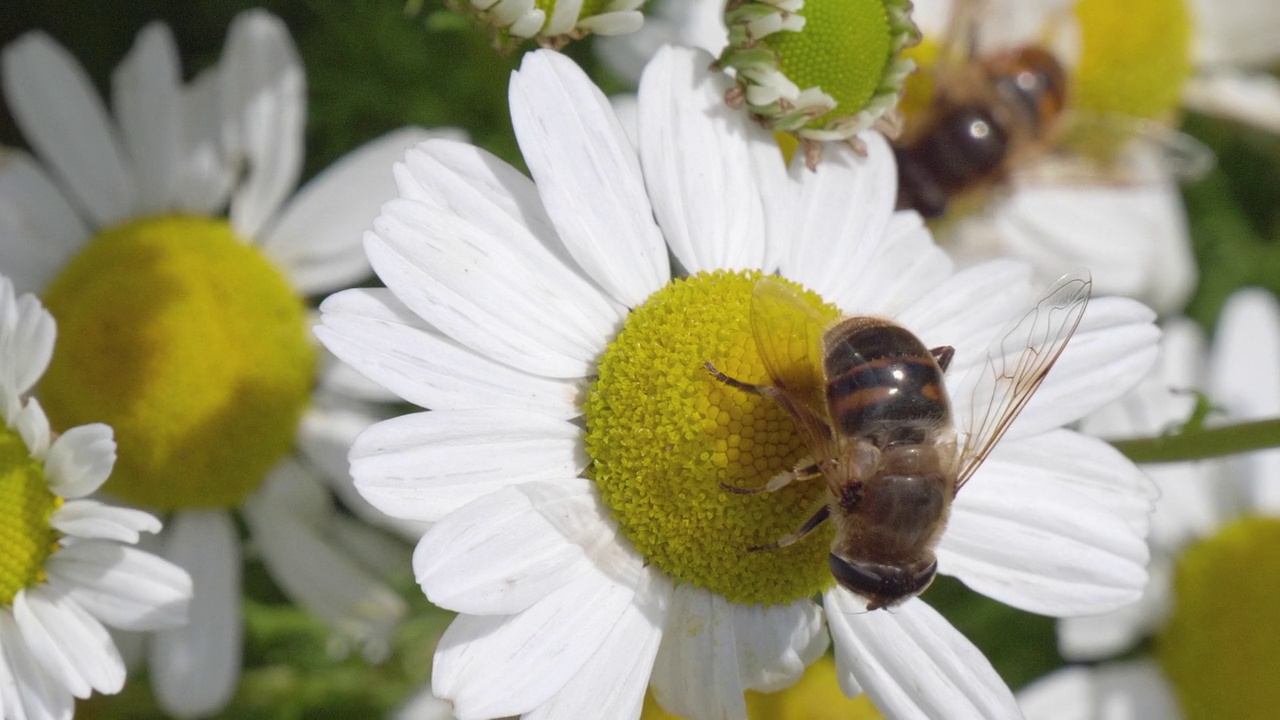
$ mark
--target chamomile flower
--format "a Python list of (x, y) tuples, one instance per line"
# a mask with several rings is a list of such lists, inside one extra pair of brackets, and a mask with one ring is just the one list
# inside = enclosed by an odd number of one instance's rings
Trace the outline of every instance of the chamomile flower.
[[(10, 111), (38, 157), (15, 152), (0, 160), (0, 262), (21, 290), (37, 292), (60, 324), (60, 343), (37, 393), (55, 428), (101, 419), (113, 425), (122, 456), (103, 492), (169, 516), (160, 543), (163, 555), (191, 572), (196, 592), (189, 626), (156, 634), (150, 644), (151, 678), (163, 708), (184, 717), (212, 713), (229, 699), (240, 673), (242, 543), (234, 517), (239, 510), (262, 561), (285, 592), (376, 656), (404, 611), (403, 601), (344, 549), (352, 530), (333, 508), (334, 490), (354, 498), (344, 457), (355, 432), (384, 415), (364, 401), (386, 399), (386, 393), (321, 357), (310, 334), (306, 296), (346, 286), (370, 272), (358, 238), (381, 202), (395, 194), (389, 164), (426, 133), (402, 130), (355, 151), (291, 197), (302, 165), (305, 77), (284, 25), (266, 12), (249, 11), (234, 19), (220, 64), (183, 84), (172, 34), (161, 24), (147, 26), (113, 76), (110, 114), (71, 55), (43, 33), (29, 33), (3, 50), (3, 90)], [(355, 510), (376, 514), (363, 502)]]
[[(1043, 679), (1023, 701), (1030, 718), (1155, 718), (1270, 717), (1280, 701), (1271, 672), (1280, 660), (1280, 642), (1273, 631), (1275, 593), (1280, 584), (1280, 568), (1273, 551), (1280, 529), (1280, 451), (1269, 450), (1220, 461), (1152, 466), (1151, 474), (1163, 493), (1152, 519), (1152, 580), (1141, 601), (1108, 614), (1059, 621), (1060, 650), (1068, 659), (1097, 660), (1118, 656), (1154, 635), (1154, 652), (1150, 657), (1065, 671)], [(1086, 428), (1111, 436), (1146, 436), (1186, 419), (1193, 401), (1185, 390), (1204, 385), (1210, 403), (1235, 421), (1275, 417), (1280, 411), (1280, 307), (1265, 290), (1240, 290), (1226, 302), (1205, 370), (1203, 340), (1191, 324), (1169, 327), (1162, 369), (1119, 403), (1088, 419)], [(1087, 689), (1072, 701), (1064, 700), (1073, 686)]]
[[(689, 718), (744, 718), (744, 691), (787, 688), (834, 641), (839, 686), (849, 696), (864, 691), (889, 716), (1014, 717), (1013, 696), (977, 649), (918, 597), (890, 611), (865, 612), (867, 602), (836, 586), (827, 565), (831, 528), (775, 552), (745, 550), (795, 531), (827, 491), (820, 484), (798, 483), (764, 497), (727, 494), (719, 484), (760, 484), (804, 455), (800, 439), (779, 406), (714, 381), (703, 367), (708, 360), (736, 378), (765, 379), (747, 315), (755, 280), (772, 272), (808, 291), (823, 313), (871, 313), (890, 316), (927, 342), (957, 347), (948, 382), (953, 388), (981, 362), (999, 328), (1027, 311), (1034, 294), (1029, 267), (1005, 261), (956, 273), (914, 213), (894, 213), (895, 172), (889, 147), (878, 135), (866, 134), (867, 158), (838, 147), (816, 171), (785, 167), (771, 135), (723, 105), (728, 78), (708, 71), (710, 55), (665, 47), (646, 70), (639, 93), (638, 148), (628, 140), (606, 99), (571, 60), (547, 50), (526, 55), (510, 89), (513, 124), (533, 181), (480, 149), (458, 142), (428, 141), (396, 168), (402, 198), (386, 204), (365, 247), (386, 289), (347, 290), (325, 300), (318, 336), (339, 358), (426, 412), (385, 421), (362, 433), (350, 455), (357, 487), (371, 503), (393, 515), (434, 524), (414, 553), (417, 578), (432, 602), (460, 613), (438, 644), (431, 688), (464, 720), (499, 716), (636, 718), (648, 685), (665, 710)], [(1003, 602), (1047, 614), (1075, 614), (1132, 601), (1143, 585), (1148, 484), (1132, 464), (1101, 442), (1059, 427), (1122, 394), (1154, 361), (1156, 334), (1150, 311), (1131, 300), (1104, 298), (1093, 301), (1072, 343), (1010, 435), (957, 498), (938, 552), (940, 570)], [(953, 397), (960, 418), (971, 400)]]
[(150, 631), (185, 623), (191, 592), (191, 579), (180, 567), (133, 547), (141, 533), (157, 533), (161, 524), (152, 515), (88, 499), (110, 475), (117, 456), (111, 428), (102, 424), (87, 424), (54, 433), (40, 404), (27, 395), (45, 371), (53, 353), (56, 332), (53, 319), (32, 295), (16, 296), (10, 280), (0, 276), (0, 475), (0, 715), (6, 718), (71, 718), (76, 698), (87, 698), (92, 692), (119, 693), (126, 677), (125, 664), (104, 625), (127, 630)]
[(559, 47), (570, 41), (593, 33), (603, 35), (622, 35), (636, 31), (643, 25), (644, 17), (639, 8), (644, 0), (448, 0), (447, 5), (491, 30), (496, 46), (509, 50), (513, 44), (528, 39), (535, 39), (545, 45)]

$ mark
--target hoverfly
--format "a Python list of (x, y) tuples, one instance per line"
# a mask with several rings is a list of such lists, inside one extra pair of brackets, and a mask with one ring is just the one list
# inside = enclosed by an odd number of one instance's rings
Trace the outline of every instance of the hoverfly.
[(754, 286), (751, 308), (753, 335), (771, 384), (749, 384), (722, 374), (708, 361), (706, 368), (718, 382), (775, 400), (792, 418), (811, 455), (757, 489), (723, 486), (739, 495), (772, 492), (792, 482), (823, 478), (828, 490), (826, 501), (795, 533), (750, 551), (763, 551), (791, 545), (830, 519), (836, 526), (828, 564), (839, 585), (868, 600), (868, 609), (888, 608), (924, 591), (938, 570), (934, 549), (945, 527), (954, 496), (982, 464), (1039, 387), (1078, 327), (1090, 296), (1091, 282), (1086, 274), (1072, 274), (1061, 278), (1022, 316), (1002, 330), (988, 350), (984, 365), (973, 370), (965, 390), (974, 400), (961, 428), (955, 428), (944, 376), (956, 351), (950, 345), (930, 348), (908, 330), (886, 318), (857, 314), (829, 323), (786, 284), (766, 276)]

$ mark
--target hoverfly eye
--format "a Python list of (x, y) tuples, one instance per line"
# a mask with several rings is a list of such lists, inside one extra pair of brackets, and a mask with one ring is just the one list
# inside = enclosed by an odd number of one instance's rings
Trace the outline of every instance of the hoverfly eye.
[(872, 572), (858, 564), (852, 564), (833, 553), (829, 555), (829, 565), (833, 575), (839, 584), (846, 589), (866, 597), (873, 597), (880, 594), (883, 586), (883, 579), (879, 574)]

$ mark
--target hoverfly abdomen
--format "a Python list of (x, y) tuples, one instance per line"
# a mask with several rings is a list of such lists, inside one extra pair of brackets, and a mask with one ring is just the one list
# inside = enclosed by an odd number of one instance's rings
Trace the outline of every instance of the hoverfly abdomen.
[(826, 393), (832, 421), (841, 432), (850, 435), (873, 437), (881, 447), (920, 443), (928, 432), (940, 428), (949, 421), (950, 412), (941, 369), (929, 351), (917, 338), (904, 328), (873, 318), (860, 317), (847, 320), (829, 333), (825, 363), (828, 381)]

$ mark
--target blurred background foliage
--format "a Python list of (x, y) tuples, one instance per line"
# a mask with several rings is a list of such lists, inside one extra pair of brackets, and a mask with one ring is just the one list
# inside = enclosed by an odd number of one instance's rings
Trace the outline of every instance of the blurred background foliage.
[[(355, 146), (405, 124), (464, 128), (475, 143), (523, 169), (511, 129), (505, 98), (509, 74), (519, 63), (519, 52), (504, 57), (493, 51), (487, 35), (444, 10), (440, 0), (427, 0), (410, 13), (402, 0), (274, 0), (257, 4), (246, 0), (135, 0), (125, 3), (12, 0), (0, 4), (0, 43), (8, 43), (30, 29), (40, 29), (52, 35), (79, 59), (100, 89), (106, 89), (112, 69), (126, 53), (139, 29), (152, 19), (166, 21), (175, 33), (187, 78), (217, 60), (230, 19), (248, 7), (264, 7), (284, 19), (292, 31), (308, 73), (309, 96), (306, 177), (312, 176)], [(244, 674), (236, 699), (220, 718), (372, 717), (391, 710), (429, 680), (433, 647), (451, 615), (428, 605), (406, 568), (399, 585), (411, 604), (411, 618), (397, 634), (389, 659), (372, 667), (357, 654), (336, 646), (325, 625), (288, 604), (260, 566), (251, 561), (246, 569)], [(1183, 128), (1211, 146), (1219, 158), (1214, 172), (1183, 190), (1202, 281), (1187, 313), (1210, 328), (1225, 298), (1240, 285), (1259, 285), (1280, 292), (1280, 137), (1207, 117), (1188, 116)], [(1014, 689), (1064, 664), (1056, 652), (1053, 620), (1010, 609), (970, 591), (956, 581), (941, 577), (925, 597), (983, 650)], [(130, 718), (159, 717), (143, 672), (134, 672), (123, 694), (79, 704), (81, 717)], [(566, 50), (610, 93), (629, 89), (594, 62), (589, 43), (577, 43)], [(0, 145), (23, 147), (24, 143), (7, 111), (0, 106)]]

